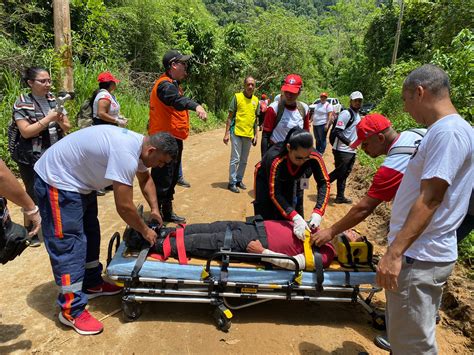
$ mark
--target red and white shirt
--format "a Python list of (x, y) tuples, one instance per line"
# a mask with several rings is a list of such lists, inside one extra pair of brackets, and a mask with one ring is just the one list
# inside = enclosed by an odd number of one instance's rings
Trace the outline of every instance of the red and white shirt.
[[(387, 202), (393, 199), (399, 187), (411, 157), (409, 154), (396, 154), (387, 156), (384, 161), (375, 174), (371, 185), (367, 193), (369, 197)], [(411, 131), (403, 131), (389, 149), (397, 147), (417, 147), (421, 141), (422, 137), (421, 135)]]
[(120, 109), (120, 105), (116, 99), (114, 95), (111, 94), (111, 93), (104, 89), (100, 90), (95, 98), (93, 105), (93, 117), (99, 117), (97, 116), (98, 108), (98, 102), (101, 100), (106, 100), (110, 102), (110, 107), (108, 112), (107, 113), (114, 118), (119, 118)]
[(278, 124), (276, 124), (276, 118), (278, 110), (278, 102), (273, 102), (267, 109), (263, 125), (263, 131), (268, 132), (272, 132), (270, 139), (273, 144), (284, 141), (288, 132), (293, 128), (298, 126), (299, 127), (309, 131), (310, 124), (309, 121), (309, 107), (304, 103), (302, 103), (305, 111), (305, 117), (302, 117), (297, 107), (291, 108), (285, 107), (284, 112)]

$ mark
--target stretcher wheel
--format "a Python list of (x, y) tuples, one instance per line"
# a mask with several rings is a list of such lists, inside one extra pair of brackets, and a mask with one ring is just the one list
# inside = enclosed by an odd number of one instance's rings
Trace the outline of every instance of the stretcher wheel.
[(213, 313), (213, 316), (216, 322), (217, 328), (222, 331), (226, 332), (230, 329), (231, 325), (231, 320), (218, 308), (216, 308)]
[(128, 322), (134, 321), (140, 317), (142, 313), (142, 312), (141, 308), (139, 304), (135, 302), (132, 302), (122, 301), (122, 308), (124, 316), (126, 321), (130, 321)]
[(375, 310), (373, 314), (372, 315), (372, 324), (375, 329), (380, 330), (386, 330), (386, 324), (385, 315), (383, 312)]

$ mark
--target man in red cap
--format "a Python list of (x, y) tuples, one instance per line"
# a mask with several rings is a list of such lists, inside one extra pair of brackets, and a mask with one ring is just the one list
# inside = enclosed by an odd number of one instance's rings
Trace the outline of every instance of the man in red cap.
[[(310, 123), (309, 107), (304, 103), (297, 100), (301, 92), (303, 84), (301, 77), (296, 74), (291, 74), (286, 76), (282, 84), (281, 91), (281, 99), (269, 105), (264, 118), (261, 146), (262, 158), (270, 146), (284, 141), (288, 133), (292, 128), (297, 127), (302, 128), (309, 131)], [(297, 200), (295, 208), (298, 213), (302, 216), (304, 215), (303, 204), (303, 195), (304, 191), (301, 187), (301, 183), (297, 183)], [(308, 186), (308, 179), (303, 176), (303, 179), (307, 181), (303, 186)]]
[(178, 155), (176, 160), (166, 166), (153, 168), (151, 172), (156, 187), (158, 202), (164, 221), (177, 223), (181, 223), (185, 222), (185, 218), (176, 215), (173, 211), (172, 203), (177, 182), (179, 178), (179, 169), (181, 162), (183, 147), (183, 141), (189, 136), (189, 115), (188, 110), (192, 110), (196, 112), (197, 116), (204, 121), (207, 119), (207, 113), (203, 107), (191, 99), (183, 95), (183, 91), (180, 86), (180, 82), (187, 77), (187, 72), (188, 62), (192, 56), (183, 54), (176, 50), (169, 50), (163, 57), (162, 61), (165, 71), (156, 81), (152, 90), (150, 97), (150, 106), (148, 132), (150, 136), (158, 132), (168, 132), (175, 138), (178, 145)]
[(405, 131), (399, 134), (393, 129), (389, 120), (381, 114), (374, 113), (364, 117), (356, 127), (357, 138), (351, 146), (354, 150), (360, 144), (365, 153), (374, 158), (386, 154), (386, 158), (375, 174), (371, 185), (367, 193), (345, 216), (328, 228), (319, 231), (312, 237), (312, 241), (318, 245), (322, 245), (331, 240), (337, 235), (346, 230), (354, 227), (370, 215), (380, 203), (391, 201), (394, 197), (398, 189), (411, 156), (427, 131), (423, 129), (414, 129)]
[(283, 141), (291, 128), (296, 127), (304, 128), (309, 131), (309, 107), (304, 103), (297, 100), (301, 92), (303, 83), (301, 77), (295, 74), (290, 74), (285, 79), (281, 88), (282, 98), (278, 101), (276, 101), (269, 105), (264, 118), (261, 148), (262, 152), (262, 157), (271, 145)]

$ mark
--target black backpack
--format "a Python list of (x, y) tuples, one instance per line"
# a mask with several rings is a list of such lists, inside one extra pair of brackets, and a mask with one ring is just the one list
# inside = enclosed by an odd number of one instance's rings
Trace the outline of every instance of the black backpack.
[(93, 121), (93, 109), (91, 103), (91, 99), (89, 98), (84, 101), (81, 105), (80, 109), (76, 116), (77, 124), (78, 128), (83, 128), (91, 126)]
[[(332, 124), (329, 135), (329, 140), (330, 144), (334, 146), (336, 137), (336, 129), (337, 119), (335, 119)], [(350, 114), (350, 118), (345, 128), (346, 129), (347, 129), (354, 123), (355, 119), (355, 113), (350, 107), (348, 110)]]

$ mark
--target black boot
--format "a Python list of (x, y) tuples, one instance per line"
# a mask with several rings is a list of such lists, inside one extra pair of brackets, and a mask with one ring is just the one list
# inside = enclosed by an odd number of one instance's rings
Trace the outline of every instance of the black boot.
[(175, 232), (176, 228), (161, 227), (159, 230), (156, 230), (157, 234), (158, 237), (154, 246), (154, 248), (155, 252), (161, 255), (163, 255), (163, 245), (165, 240), (169, 235), (171, 233)]
[(388, 340), (387, 335), (377, 335), (374, 339), (374, 341), (375, 345), (382, 349), (391, 353), (391, 350), (390, 343)]
[(172, 201), (173, 200), (164, 200), (160, 202), (161, 206), (161, 212), (164, 222), (181, 223), (185, 223), (186, 219), (177, 215), (173, 212)]

